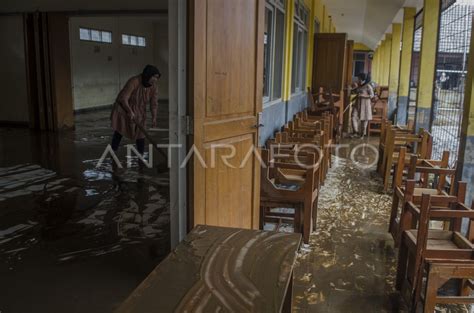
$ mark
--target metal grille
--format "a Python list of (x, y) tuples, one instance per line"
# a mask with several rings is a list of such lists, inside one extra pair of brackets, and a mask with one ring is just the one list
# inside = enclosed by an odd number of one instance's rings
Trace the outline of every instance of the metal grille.
[(414, 40), (412, 54), (411, 66), (410, 75), (410, 82), (409, 105), (407, 115), (408, 126), (411, 127), (415, 126), (416, 116), (417, 93), (419, 76), (420, 56), (422, 38), (423, 30), (422, 24), (423, 18), (423, 10), (417, 14), (415, 21), (415, 25)]
[(467, 75), (467, 66), (471, 35), (473, 6), (459, 1), (443, 0), (443, 10), (441, 14), (436, 67), (436, 78), (434, 84), (434, 89), (431, 130), (433, 137), (433, 159), (440, 159), (443, 151), (450, 150), (450, 165), (455, 166), (458, 154), (460, 136), (463, 110), (465, 82)]

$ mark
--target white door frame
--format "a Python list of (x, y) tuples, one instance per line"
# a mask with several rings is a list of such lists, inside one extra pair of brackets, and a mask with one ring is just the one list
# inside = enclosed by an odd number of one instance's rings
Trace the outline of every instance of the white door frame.
[(187, 232), (187, 207), (186, 168), (180, 167), (186, 156), (186, 53), (187, 49), (186, 36), (187, 18), (186, 11), (186, 0), (168, 0), (169, 52), (169, 143), (172, 145), (177, 145), (181, 148), (172, 148), (170, 158), (171, 162), (170, 177), (170, 222), (171, 244), (172, 249), (184, 238)]

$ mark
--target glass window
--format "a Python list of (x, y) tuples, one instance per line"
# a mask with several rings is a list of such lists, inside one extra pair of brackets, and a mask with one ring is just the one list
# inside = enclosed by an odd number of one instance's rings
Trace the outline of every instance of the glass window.
[(101, 40), (101, 32), (97, 30), (91, 30), (91, 40), (93, 41), (100, 42)]
[(304, 91), (305, 87), (306, 75), (307, 54), (308, 42), (308, 33), (307, 29), (308, 11), (301, 1), (298, 5), (299, 9), (300, 10), (295, 12), (295, 17), (293, 39), (292, 75), (291, 89), (292, 93)]
[(130, 36), (125, 34), (122, 34), (122, 44), (125, 45), (130, 45)]
[(145, 37), (138, 37), (138, 46), (145, 47), (146, 45), (146, 41)]
[(101, 35), (102, 42), (107, 43), (112, 43), (112, 33), (107, 31), (103, 31), (102, 30)]
[(284, 42), (285, 22), (285, 18), (284, 13), (277, 9), (276, 17), (275, 48), (274, 60), (273, 83), (272, 99), (277, 99), (281, 98), (282, 94), (283, 71), (284, 51)]
[(282, 95), (283, 69), (284, 55), (285, 25), (284, 1), (280, 0), (267, 0), (265, 9), (264, 30), (264, 48), (263, 91), (264, 102), (280, 99)]
[(130, 45), (136, 46), (138, 45), (137, 40), (137, 36), (131, 35), (130, 38)]
[(267, 7), (265, 10), (264, 31), (264, 73), (263, 71), (264, 79), (263, 94), (264, 98), (268, 98), (270, 95), (271, 70), (272, 42), (273, 42), (272, 33), (273, 11)]
[(90, 29), (80, 28), (79, 31), (80, 36), (80, 40), (91, 40), (91, 34)]

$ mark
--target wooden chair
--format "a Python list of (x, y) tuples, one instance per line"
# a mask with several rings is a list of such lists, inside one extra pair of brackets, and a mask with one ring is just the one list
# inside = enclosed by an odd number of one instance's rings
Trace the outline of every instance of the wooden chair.
[[(297, 155), (300, 164), (295, 163), (295, 155), (286, 150), (286, 155), (281, 154), (270, 156), (269, 150), (262, 149), (262, 159), (266, 168), (262, 168), (261, 175), (261, 228), (266, 221), (278, 221), (282, 219), (293, 220), (295, 231), (303, 234), (303, 239), (305, 243), (309, 243), (310, 230), (315, 229), (317, 221), (317, 206), (319, 194), (319, 161), (319, 156), (314, 153), (298, 152)], [(294, 208), (295, 213), (282, 213), (271, 211), (276, 208)], [(285, 170), (287, 175), (293, 170), (296, 178), (295, 180), (285, 174)], [(305, 172), (303, 176), (300, 174), (303, 169)], [(302, 177), (305, 180), (298, 179)]]
[(323, 140), (321, 136), (307, 137), (293, 137), (289, 134), (285, 132), (280, 132), (275, 134), (275, 139), (267, 141), (267, 148), (273, 151), (278, 151), (283, 149), (295, 151), (299, 151), (314, 152), (313, 150), (317, 150), (317, 154), (320, 158), (319, 163), (320, 161), (320, 184), (323, 185), (327, 175), (328, 169), (323, 147)]
[[(474, 297), (470, 296), (474, 288), (474, 260), (463, 260), (459, 261), (453, 260), (426, 259), (424, 265), (424, 270), (426, 273), (426, 286), (419, 292), (414, 292), (419, 296), (414, 301), (413, 312), (434, 313), (436, 304), (474, 304)], [(457, 295), (438, 295), (439, 289), (451, 279), (461, 280), (461, 285)]]
[(400, 134), (395, 130), (388, 130), (387, 140), (385, 144), (383, 160), (382, 164), (383, 170), (384, 191), (386, 192), (388, 189), (393, 166), (397, 164), (399, 155), (400, 148), (405, 147), (409, 147), (414, 151), (410, 154), (405, 153), (404, 163), (409, 161), (411, 156), (415, 155), (423, 159), (427, 159), (430, 158), (432, 149), (432, 135), (422, 129), (418, 135), (408, 134)]
[(387, 119), (388, 111), (388, 102), (384, 99), (380, 99), (380, 98), (375, 102), (374, 107), (374, 111), (373, 118), (368, 124), (368, 133), (369, 137), (372, 133), (378, 133), (380, 134), (382, 130), (382, 124), (384, 124)]
[(402, 147), (400, 150), (398, 160), (394, 171), (393, 180), (393, 186), (394, 192), (397, 187), (401, 187), (404, 182), (404, 176), (408, 179), (415, 179), (415, 175), (419, 175), (419, 185), (425, 188), (428, 188), (430, 174), (436, 175), (435, 176), (433, 181), (442, 180), (439, 184), (444, 187), (446, 181), (449, 176), (453, 179), (456, 173), (456, 169), (449, 169), (449, 151), (444, 151), (441, 160), (435, 160), (421, 159), (416, 155), (412, 155), (408, 164), (406, 161), (406, 147)]
[[(406, 203), (411, 202), (418, 206), (421, 205), (422, 197), (425, 193), (431, 195), (434, 199), (438, 199), (438, 202), (445, 201), (444, 208), (448, 208), (450, 202), (464, 202), (465, 200), (467, 185), (465, 182), (458, 182), (458, 191), (455, 191), (453, 187), (449, 195), (444, 189), (444, 185), (438, 185), (437, 188), (429, 189), (431, 188), (416, 187), (416, 180), (407, 180), (406, 186), (398, 187), (394, 193), (389, 226), (389, 231), (393, 238), (397, 248), (399, 246), (403, 229), (402, 222), (404, 219), (404, 210)], [(402, 211), (398, 212), (401, 205)]]
[(385, 158), (385, 147), (388, 140), (389, 129), (390, 130), (395, 130), (397, 134), (406, 134), (411, 133), (411, 131), (397, 125), (393, 126), (391, 122), (387, 119), (382, 125), (381, 130), (379, 148), (379, 158), (377, 166), (377, 170), (380, 175), (383, 175), (383, 171)]
[[(444, 203), (437, 203), (437, 198), (427, 194), (423, 194), (420, 208), (411, 201), (406, 204), (404, 218), (403, 216), (402, 226), (411, 225), (417, 225), (418, 229), (403, 228), (402, 239), (399, 251), (396, 285), (397, 289), (402, 291), (402, 295), (410, 295), (411, 300), (419, 299), (421, 291), (423, 276), (423, 265), (426, 259), (439, 259), (448, 261), (455, 260), (468, 260), (472, 259), (474, 246), (471, 242), (473, 238), (473, 228), (469, 227), (468, 233), (466, 237), (461, 234), (461, 226), (463, 218), (469, 219), (471, 226), (474, 220), (474, 211), (463, 204), (458, 202), (450, 203), (450, 209), (440, 208)], [(432, 219), (438, 220), (442, 219), (450, 221), (450, 229), (446, 230), (430, 229), (429, 225)]]

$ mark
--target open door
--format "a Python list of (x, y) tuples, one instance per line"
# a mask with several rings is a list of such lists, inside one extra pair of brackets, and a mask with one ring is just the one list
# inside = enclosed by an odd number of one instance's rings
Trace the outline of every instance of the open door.
[[(261, 111), (263, 86), (263, 44), (264, 0), (189, 0), (189, 9), (189, 110), (194, 119), (192, 140), (195, 149), (202, 157), (202, 162), (195, 153), (190, 179), (192, 181), (190, 202), (192, 206), (190, 214), (191, 226), (201, 224), (255, 229), (259, 227), (259, 207), (260, 165), (255, 156), (254, 150), (258, 143), (258, 116)], [(224, 157), (234, 155), (228, 159)]]

